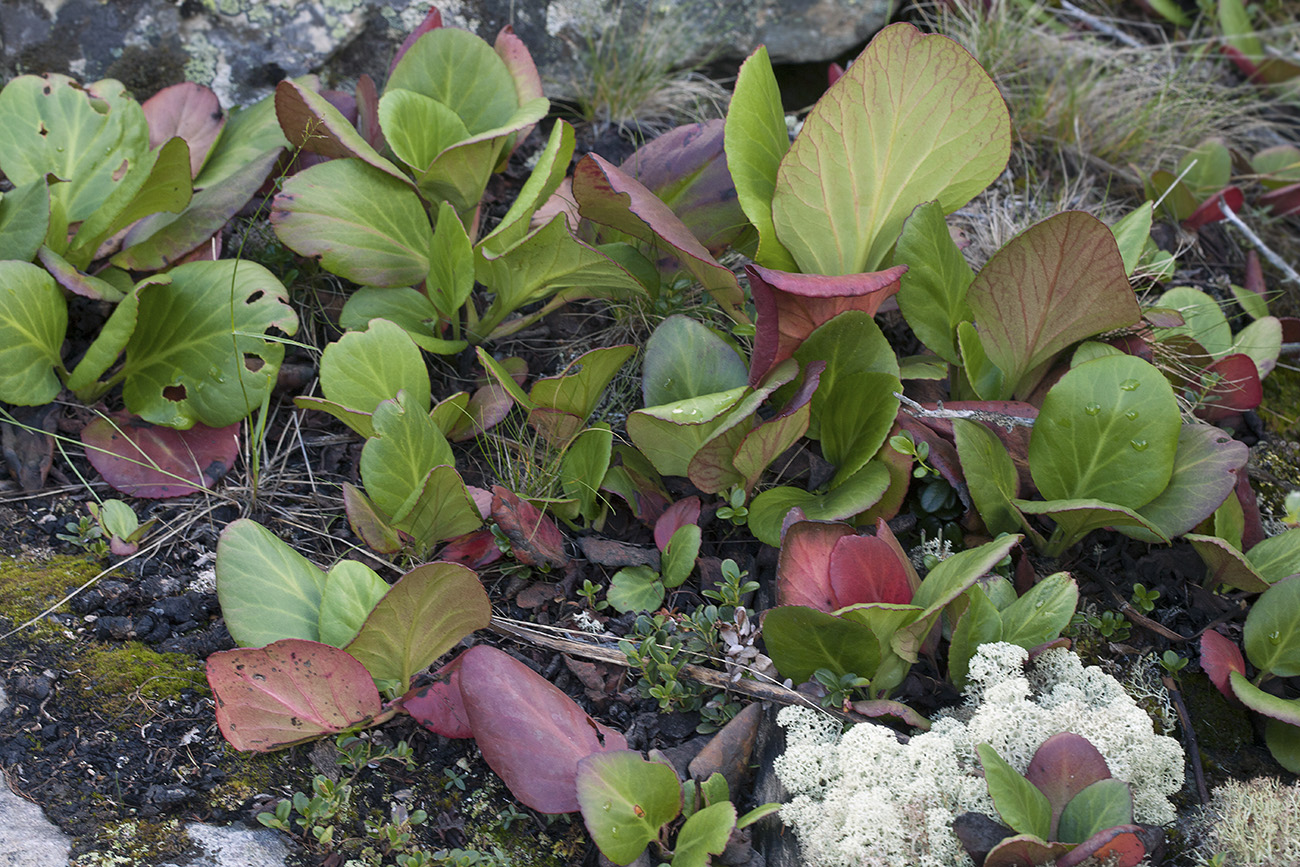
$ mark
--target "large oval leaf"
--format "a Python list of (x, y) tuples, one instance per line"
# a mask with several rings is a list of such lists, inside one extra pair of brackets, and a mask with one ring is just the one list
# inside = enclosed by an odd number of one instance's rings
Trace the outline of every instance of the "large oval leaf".
[(507, 124), (520, 104), (519, 95), (506, 63), (486, 42), (468, 31), (450, 27), (433, 30), (419, 37), (396, 64), (385, 87), (385, 95), (399, 89), (415, 92), (445, 105), (459, 117), (472, 136)]
[(779, 486), (762, 492), (751, 502), (748, 527), (758, 540), (775, 547), (780, 546), (780, 530), (790, 509), (797, 507), (803, 510), (806, 517), (813, 520), (844, 520), (856, 517), (880, 501), (890, 483), (889, 473), (882, 461), (871, 461), (854, 475), (827, 491), (819, 493), (789, 486)]
[(261, 648), (215, 652), (207, 660), (207, 677), (215, 699), (217, 721), (223, 735), (237, 750), (271, 751), (357, 727), (379, 714), (382, 708), (375, 684), (364, 666), (342, 650), (312, 641), (286, 639)]
[[(1050, 839), (1062, 839), (1068, 842), (1078, 842), (1091, 834), (1084, 835), (1078, 841), (1057, 836), (1057, 825), (1066, 806), (1087, 787), (1098, 781), (1110, 778), (1111, 774), (1105, 759), (1092, 743), (1080, 735), (1066, 731), (1052, 735), (1038, 747), (1026, 770), (1025, 777), (1046, 796), (1051, 806), (1051, 825), (1049, 835)], [(1123, 822), (1132, 821), (1130, 799), (1130, 813)]]
[(1049, 500), (1094, 499), (1135, 509), (1152, 501), (1169, 484), (1182, 423), (1176, 400), (1168, 381), (1153, 365), (1131, 356), (1107, 356), (1082, 364), (1068, 371), (1049, 392), (1035, 423), (1029, 446), (1030, 471), (1041, 494)]
[(649, 407), (662, 405), (741, 387), (746, 384), (747, 371), (745, 362), (734, 348), (705, 325), (690, 317), (678, 314), (668, 317), (654, 330), (646, 344), (642, 365), (642, 392), (644, 405)]
[(356, 158), (333, 160), (313, 166), (286, 180), (273, 203), (270, 219), (279, 239), (300, 255), (318, 257), (326, 269), (358, 284), (390, 288), (414, 285), (424, 280), (430, 268), (428, 253), (432, 240), (432, 228), (417, 194), (405, 184)]
[(676, 818), (681, 809), (682, 795), (681, 784), (672, 767), (663, 763), (646, 761), (636, 751), (620, 750), (589, 755), (579, 762), (576, 780), (578, 799), (586, 826), (604, 856), (617, 865), (630, 865), (659, 834), (661, 827)]
[(370, 613), (356, 637), (345, 649), (365, 665), (376, 679), (396, 681), (404, 692), (414, 675), (430, 665), (471, 632), (485, 627), (491, 622), (491, 603), (475, 573), (461, 564), (435, 562), (420, 566), (402, 576)]
[(1101, 779), (1083, 788), (1065, 807), (1061, 814), (1057, 836), (1061, 841), (1069, 843), (1081, 843), (1100, 832), (1117, 826), (1131, 824), (1133, 817), (1132, 793), (1129, 784), (1117, 779)]
[(407, 406), (421, 409), (426, 413), (430, 410), (431, 398), (429, 376), (420, 351), (401, 326), (385, 319), (370, 320), (368, 330), (350, 332), (327, 346), (321, 360), (320, 375), (322, 390), (329, 401), (358, 412), (373, 413), (380, 403), (396, 397), (399, 391), (405, 390)]
[(116, 489), (131, 496), (160, 499), (188, 495), (211, 487), (233, 466), (239, 450), (239, 424), (214, 429), (198, 423), (187, 430), (177, 430), (148, 423), (125, 412), (95, 418), (82, 429), (81, 436), (89, 461), (106, 481)]
[(880, 662), (880, 647), (872, 630), (865, 624), (803, 606), (779, 606), (766, 611), (762, 621), (762, 630), (767, 651), (782, 677), (789, 678), (797, 684), (810, 680), (819, 668), (831, 669), (839, 676), (851, 673), (868, 679), (874, 676)]
[(319, 613), (326, 580), (326, 574), (261, 525), (249, 519), (239, 519), (227, 526), (218, 541), (215, 571), (218, 597), (227, 628), (236, 643), (245, 646), (263, 646), (287, 637), (315, 641), (319, 639)]
[[(1166, 537), (1173, 538), (1187, 533), (1216, 511), (1234, 491), (1240, 470), (1244, 467), (1249, 454), (1248, 446), (1211, 425), (1184, 424), (1180, 431), (1172, 475), (1166, 489), (1139, 510), (1142, 516), (1160, 528)], [(1155, 541), (1155, 536), (1140, 528), (1124, 527), (1119, 532), (1148, 542)]]
[(461, 657), (460, 684), (465, 710), (477, 743), (490, 767), (500, 776), (515, 797), (524, 804), (545, 814), (579, 811), (576, 780), (578, 762), (592, 753), (627, 749), (627, 743), (622, 734), (595, 721), (562, 691), (519, 661), (488, 645), (476, 645)]
[(835, 595), (831, 585), (830, 564), (832, 550), (841, 539), (854, 533), (854, 528), (848, 524), (840, 522), (796, 521), (787, 529), (782, 540), (777, 569), (777, 601), (779, 605), (807, 606), (825, 612), (830, 612), (844, 606), (835, 604)]
[(1004, 168), (1010, 153), (1010, 124), (1008, 110), (994, 83), (962, 47), (946, 37), (923, 34), (910, 24), (900, 23), (884, 28), (810, 112), (801, 133), (782, 160), (773, 197), (773, 216), (777, 236), (805, 273), (840, 275), (875, 270), (893, 245), (907, 216), (918, 203), (937, 199), (945, 214), (956, 210), (991, 183)]
[(267, 337), (267, 332), (274, 328), (286, 335), (296, 334), (298, 319), (288, 303), (288, 291), (267, 269), (249, 261), (225, 260), (192, 262), (170, 270), (171, 283), (140, 295), (138, 322), (125, 350), (123, 395), (128, 409), (152, 422), (184, 429), (198, 422), (213, 427), (223, 427), (240, 421), (261, 404), (275, 384), (285, 344)]
[(27, 262), (3, 261), (0, 265), (0, 400), (17, 405), (34, 406), (50, 403), (58, 394), (62, 386), (54, 368), (61, 366), (60, 351), (67, 327), (67, 303), (53, 278), (44, 270)]
[(1300, 675), (1300, 617), (1296, 616), (1300, 608), (1300, 575), (1282, 580), (1274, 584), (1254, 602), (1246, 619), (1243, 642), (1247, 657), (1258, 668), (1273, 675), (1287, 677)]

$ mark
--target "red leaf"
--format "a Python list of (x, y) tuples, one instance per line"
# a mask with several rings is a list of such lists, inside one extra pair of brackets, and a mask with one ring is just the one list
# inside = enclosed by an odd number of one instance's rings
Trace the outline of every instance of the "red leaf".
[(216, 703), (216, 718), (222, 734), (236, 749), (266, 752), (350, 729), (378, 715), (382, 709), (379, 695), (370, 674), (362, 664), (342, 650), (321, 643), (299, 639), (284, 639), (262, 648), (244, 648), (210, 654), (205, 670)]
[(1258, 498), (1250, 484), (1248, 472), (1239, 472), (1235, 492), (1243, 511), (1244, 523), (1242, 538), (1242, 552), (1249, 551), (1254, 545), (1263, 540), (1266, 536), (1262, 523), (1262, 518), (1258, 503)]
[(439, 678), (435, 683), (411, 690), (399, 700), (398, 706), (427, 729), (449, 738), (468, 738), (473, 736), (460, 690), (459, 675), (462, 654), (437, 671), (435, 676)]
[(1095, 857), (1098, 863), (1104, 863), (1113, 867), (1134, 867), (1142, 861), (1146, 854), (1146, 847), (1138, 835), (1142, 830), (1138, 825), (1122, 825), (1101, 831), (1056, 860), (1057, 867), (1075, 867), (1090, 858)]
[(226, 118), (216, 94), (206, 86), (190, 82), (183, 82), (163, 89), (144, 102), (141, 107), (148, 121), (150, 149), (155, 149), (174, 136), (180, 136), (188, 144), (191, 166), (191, 177), (196, 177), (207, 155), (225, 124)]
[(438, 559), (458, 563), (474, 570), (480, 569), (501, 559), (502, 553), (496, 542), (496, 538), (490, 529), (481, 529), (450, 540), (438, 555)]
[(1300, 212), (1300, 183), (1295, 183), (1268, 192), (1260, 195), (1257, 200), (1257, 204), (1267, 208), (1277, 217), (1289, 216)]
[(1196, 414), (1207, 421), (1214, 423), (1236, 413), (1244, 412), (1256, 408), (1262, 399), (1262, 387), (1255, 362), (1245, 354), (1232, 354), (1218, 360), (1204, 368), (1201, 379), (1202, 384), (1207, 390), (1201, 404), (1196, 409)]
[(843, 66), (838, 63), (832, 62), (828, 68), (828, 87), (833, 86), (845, 72)]
[(1213, 629), (1209, 629), (1202, 634), (1200, 645), (1201, 653), (1201, 666), (1216, 688), (1234, 704), (1238, 701), (1229, 683), (1230, 672), (1236, 671), (1244, 675), (1246, 670), (1243, 654), (1236, 644)]
[(210, 487), (230, 469), (238, 453), (238, 423), (217, 430), (198, 424), (186, 431), (156, 426), (124, 412), (94, 419), (83, 428), (81, 435), (89, 461), (111, 486), (122, 493), (143, 498), (168, 498), (186, 495)]
[(854, 529), (848, 524), (836, 522), (799, 521), (790, 525), (785, 532), (780, 551), (777, 569), (777, 604), (805, 606), (829, 613), (842, 606), (835, 605), (835, 594), (831, 584), (830, 569), (832, 550), (842, 538), (853, 535)]
[(1239, 213), (1244, 203), (1244, 197), (1240, 189), (1235, 186), (1229, 186), (1212, 196), (1200, 205), (1182, 224), (1183, 228), (1193, 232), (1205, 225), (1226, 219), (1226, 215), (1219, 206), (1219, 202), (1225, 202), (1234, 213)]
[(848, 536), (836, 542), (830, 554), (829, 572), (833, 610), (857, 603), (878, 602), (904, 604), (911, 602), (913, 595), (906, 571), (892, 547), (885, 541), (872, 536)]
[(700, 498), (692, 496), (675, 502), (664, 511), (655, 522), (654, 531), (655, 544), (661, 552), (665, 550), (669, 541), (676, 530), (685, 525), (698, 523), (701, 510)]
[(534, 506), (501, 486), (493, 486), (492, 517), (510, 541), (515, 559), (522, 564), (533, 566), (548, 565), (563, 568), (569, 561), (563, 549), (563, 537), (553, 520), (543, 514)]
[(1242, 287), (1258, 295), (1266, 297), (1267, 289), (1264, 279), (1261, 262), (1257, 251), (1253, 249), (1248, 251), (1244, 278)]
[(1258, 66), (1240, 50), (1230, 44), (1223, 44), (1218, 47), (1222, 53), (1228, 57), (1231, 61), (1248, 80), (1254, 80), (1259, 72)]
[[(525, 44), (515, 33), (514, 28), (510, 25), (506, 25), (499, 32), (493, 48), (506, 65), (514, 82), (519, 104), (523, 105), (530, 100), (544, 96), (543, 85), (534, 61)], [(530, 125), (520, 129), (515, 136), (515, 150), (522, 144), (536, 126)]]
[(596, 722), (558, 688), (506, 653), (485, 645), (476, 645), (460, 657), (460, 687), (467, 718), (485, 760), (520, 802), (543, 813), (573, 812), (579, 809), (575, 784), (578, 761), (595, 752), (627, 749), (623, 735)]
[(1092, 743), (1080, 735), (1070, 732), (1061, 732), (1050, 737), (1037, 748), (1024, 776), (1046, 796), (1051, 807), (1050, 838), (1055, 836), (1058, 822), (1066, 804), (1085, 788), (1095, 782), (1110, 778), (1111, 774), (1104, 758)]
[(357, 129), (364, 139), (381, 154), (386, 148), (386, 142), (379, 124), (378, 115), (379, 94), (372, 78), (367, 74), (362, 74), (359, 78), (355, 89), (357, 109)]
[(899, 265), (883, 271), (841, 276), (828, 276), (812, 274), (794, 274), (751, 265), (746, 268), (757, 313), (754, 346), (751, 358), (750, 385), (757, 386), (772, 367), (793, 356), (794, 352), (815, 329), (845, 310), (860, 310), (874, 316), (886, 299), (898, 292), (906, 265)]

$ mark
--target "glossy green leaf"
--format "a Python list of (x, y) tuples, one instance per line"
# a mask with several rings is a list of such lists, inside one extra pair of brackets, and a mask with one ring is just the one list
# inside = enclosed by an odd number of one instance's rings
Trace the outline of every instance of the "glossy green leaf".
[(318, 257), (323, 268), (358, 284), (389, 288), (415, 285), (425, 279), (430, 269), (429, 257), (433, 236), (430, 222), (418, 195), (403, 183), (358, 159), (336, 159), (310, 167), (286, 179), (272, 205), (270, 219), (279, 239), (299, 255)]
[(48, 231), (50, 219), (50, 201), (47, 181), (42, 177), (28, 182), (5, 193), (0, 198), (0, 260), (11, 260), (29, 262), (34, 258)]
[(418, 401), (409, 402), (403, 395), (381, 402), (374, 410), (372, 421), (375, 435), (366, 442), (360, 458), (360, 473), (368, 495), (378, 508), (399, 525), (414, 506), (425, 476), (433, 467), (454, 464), (454, 456), (445, 438)]
[(1249, 323), (1235, 335), (1230, 353), (1243, 353), (1254, 361), (1261, 378), (1267, 376), (1275, 367), (1281, 350), (1283, 339), (1283, 324), (1277, 317), (1265, 316)]
[(336, 563), (327, 573), (322, 593), (318, 619), (319, 641), (341, 649), (355, 637), (369, 614), (390, 588), (372, 569), (357, 561), (345, 559)]
[(1274, 584), (1289, 576), (1300, 573), (1300, 529), (1291, 529), (1264, 539), (1254, 545), (1245, 554), (1246, 561), (1270, 584)]
[[(835, 424), (833, 413), (828, 410), (828, 403), (836, 395), (838, 408), (849, 409), (845, 404), (846, 395), (873, 404), (878, 402), (867, 397), (871, 392), (862, 392), (863, 382), (848, 379), (864, 373), (888, 375), (897, 383), (898, 369), (896, 357), (889, 343), (872, 317), (863, 311), (849, 310), (835, 316), (811, 332), (792, 354), (804, 367), (815, 361), (825, 361), (826, 369), (822, 372), (817, 392), (812, 396), (814, 428), (810, 435), (819, 437), (822, 420)], [(837, 454), (842, 460), (858, 451), (849, 445), (856, 439), (861, 439), (863, 448), (870, 444), (867, 437), (854, 438), (852, 424), (841, 424), (832, 435)], [(879, 395), (879, 402), (892, 405), (896, 414), (897, 402), (890, 392)], [(871, 449), (873, 453), (883, 440), (883, 434)], [(894, 384), (892, 390), (901, 392), (901, 384)], [(827, 455), (828, 460), (839, 465), (835, 459)]]
[(1034, 426), (1028, 450), (1031, 473), (1040, 492), (1047, 499), (1095, 499), (1135, 509), (1152, 501), (1169, 484), (1182, 423), (1174, 393), (1161, 372), (1150, 364), (1132, 356), (1110, 356), (1097, 359), (1069, 370), (1047, 394)]
[(780, 455), (785, 453), (808, 429), (811, 417), (811, 389), (816, 387), (806, 379), (804, 384), (776, 416), (761, 422), (743, 437), (730, 460), (731, 466), (739, 476), (738, 482), (748, 491), (753, 490), (763, 473)]
[(138, 322), (139, 300), (142, 293), (154, 286), (165, 285), (170, 282), (170, 276), (156, 275), (141, 281), (114, 307), (113, 311), (66, 382), (67, 387), (84, 400), (90, 401), (98, 398), (104, 387), (96, 382), (115, 363), (126, 346)]
[(1244, 631), (1243, 644), (1248, 658), (1258, 669), (1277, 676), (1288, 677), (1300, 674), (1300, 617), (1296, 616), (1300, 608), (1300, 578), (1292, 577), (1276, 582), (1254, 602), (1247, 617)]
[(370, 549), (379, 553), (391, 554), (401, 550), (402, 541), (397, 530), (389, 525), (386, 519), (375, 508), (372, 502), (357, 488), (346, 481), (343, 485), (343, 496), (344, 506), (350, 528)]
[(1288, 700), (1267, 692), (1254, 685), (1240, 671), (1232, 670), (1227, 676), (1233, 693), (1246, 707), (1264, 716), (1291, 726), (1300, 726), (1300, 700), (1292, 699)]
[(930, 350), (951, 364), (961, 364), (956, 334), (957, 324), (974, 319), (974, 314), (966, 300), (967, 290), (974, 278), (974, 273), (953, 240), (939, 204), (934, 201), (916, 207), (904, 224), (894, 252), (893, 264), (906, 264), (909, 270), (902, 276), (898, 299), (899, 308), (917, 336)]
[(655, 328), (646, 344), (642, 364), (642, 392), (644, 406), (653, 407), (742, 387), (747, 383), (747, 363), (729, 343), (704, 324), (688, 316), (675, 314), (666, 318)]
[(475, 573), (462, 565), (448, 562), (432, 562), (418, 567), (402, 576), (370, 613), (357, 636), (345, 649), (368, 669), (375, 679), (397, 681), (404, 692), (412, 677), (430, 665), (473, 631), (487, 627), (491, 620), (491, 603)]
[[(275, 385), (285, 345), (271, 337), (272, 328), (288, 336), (297, 332), (297, 318), (289, 304), (288, 291), (266, 268), (248, 261), (223, 260), (192, 262), (175, 267), (168, 273), (172, 281), (140, 296), (137, 325), (125, 349), (123, 397), (129, 410), (151, 422), (184, 429), (198, 421), (210, 427), (223, 427), (242, 420), (263, 401)], [(179, 387), (184, 393), (176, 400), (172, 390)]]
[(728, 411), (743, 399), (749, 389), (741, 387), (714, 394), (705, 395), (660, 406), (648, 407), (629, 414), (627, 421), (628, 436), (634, 444), (651, 462), (659, 473), (666, 475), (687, 476), (690, 460), (703, 444), (708, 441), (726, 420)]
[(487, 43), (467, 30), (445, 27), (426, 32), (403, 55), (393, 70), (385, 87), (385, 96), (396, 90), (412, 91), (443, 104), (460, 118), (472, 136), (506, 124), (520, 104), (518, 94), (508, 66)]
[(701, 540), (701, 528), (696, 524), (691, 523), (678, 528), (673, 534), (662, 553), (662, 579), (664, 586), (670, 589), (681, 585), (693, 571), (700, 548)]
[(576, 781), (578, 802), (588, 831), (604, 856), (617, 865), (630, 865), (659, 834), (661, 827), (676, 818), (681, 809), (681, 789), (676, 773), (667, 765), (642, 759), (638, 753), (620, 750), (592, 754), (579, 761)]
[(594, 521), (603, 509), (603, 499), (599, 489), (609, 467), (612, 454), (613, 434), (608, 424), (601, 422), (580, 434), (569, 446), (561, 463), (560, 472), (561, 485), (565, 496), (577, 500), (580, 513), (587, 521)]
[(652, 611), (658, 608), (663, 601), (665, 589), (658, 573), (648, 566), (630, 566), (618, 570), (612, 577), (606, 592), (606, 597), (612, 607), (621, 613), (637, 611)]
[[(273, 150), (282, 151), (291, 147), (284, 136), (277, 118), (273, 98), (269, 96), (249, 106), (230, 108), (227, 113), (225, 126), (195, 182), (195, 188), (210, 189), (219, 187), (260, 155)], [(306, 75), (291, 79), (295, 83), (312, 90), (319, 89), (319, 78), (314, 75)]]
[(824, 667), (840, 675), (850, 673), (869, 678), (875, 675), (880, 659), (879, 645), (870, 628), (863, 624), (803, 606), (778, 606), (767, 611), (763, 616), (762, 627), (766, 648), (782, 677), (791, 679), (797, 684), (811, 680), (815, 671)]
[(990, 533), (994, 534), (1017, 531), (1020, 521), (1011, 502), (1019, 496), (1019, 479), (1014, 463), (1001, 440), (982, 423), (965, 419), (953, 419), (954, 439), (971, 498)]
[(439, 313), (425, 295), (413, 289), (403, 287), (383, 289), (364, 287), (350, 294), (339, 316), (339, 325), (347, 331), (365, 331), (375, 319), (386, 320), (401, 327), (416, 345), (434, 354), (452, 355), (462, 350), (468, 345), (463, 340), (448, 340), (435, 336), (435, 327), (439, 319)]
[(961, 357), (962, 374), (977, 398), (987, 400), (1001, 399), (1003, 395), (1009, 393), (1005, 375), (1001, 369), (990, 360), (978, 331), (972, 322), (962, 322), (957, 325), (958, 346)]
[(426, 282), (425, 291), (432, 304), (445, 320), (454, 321), (472, 292), (475, 279), (473, 248), (470, 237), (453, 207), (447, 201), (439, 204), (430, 257), (430, 269)]
[(556, 376), (543, 378), (534, 383), (529, 395), (536, 406), (556, 409), (570, 413), (584, 420), (594, 411), (610, 381), (635, 353), (636, 347), (629, 344), (592, 349), (577, 358)]
[(1133, 800), (1129, 784), (1117, 779), (1111, 778), (1096, 781), (1083, 789), (1062, 810), (1056, 838), (1063, 842), (1076, 844), (1081, 843), (1101, 831), (1121, 825), (1131, 824), (1133, 820)]
[(1030, 649), (1057, 639), (1069, 624), (1078, 604), (1079, 594), (1076, 583), (1067, 572), (1058, 572), (1044, 578), (1001, 611), (1002, 633), (1000, 640)]
[(1096, 499), (1072, 499), (1041, 501), (1013, 500), (1012, 505), (1025, 515), (1048, 515), (1058, 526), (1045, 549), (1049, 556), (1057, 556), (1095, 530), (1110, 527), (1137, 527), (1143, 529), (1162, 542), (1168, 542), (1159, 528), (1136, 511), (1120, 505)]
[(379, 117), (387, 140), (394, 153), (400, 160), (417, 173), (426, 170), (444, 150), (470, 138), (469, 130), (453, 110), (443, 103), (414, 91), (388, 88), (379, 103)]
[(781, 526), (791, 508), (800, 507), (808, 520), (844, 520), (856, 517), (880, 501), (890, 483), (889, 472), (882, 461), (871, 461), (855, 474), (829, 490), (821, 493), (785, 486), (770, 488), (757, 495), (750, 504), (748, 528), (759, 541), (779, 548)]
[(980, 645), (1002, 640), (1002, 620), (998, 609), (978, 584), (967, 591), (969, 599), (968, 605), (953, 629), (948, 654), (948, 679), (959, 688), (964, 689), (966, 685), (969, 663)]
[[(718, 493), (737, 484), (749, 484), (749, 476), (735, 465), (734, 460), (750, 434), (754, 433), (756, 415), (761, 406), (773, 392), (793, 379), (798, 366), (794, 361), (788, 360), (772, 370), (757, 389), (749, 389), (743, 398), (728, 411), (720, 424), (690, 459), (686, 473), (694, 485), (705, 493)], [(808, 404), (806, 388), (801, 388), (800, 396), (792, 400)], [(758, 457), (758, 451), (750, 451), (745, 458), (751, 462)], [(755, 443), (753, 448), (758, 450), (759, 444)]]
[(1151, 231), (1154, 207), (1153, 202), (1145, 201), (1110, 227), (1120, 251), (1126, 275), (1131, 277), (1137, 267)]
[(780, 163), (773, 200), (773, 218), (777, 236), (804, 272), (831, 275), (853, 274), (875, 270), (883, 261), (916, 203), (937, 200), (945, 214), (956, 210), (991, 183), (1005, 167), (1010, 151), (1009, 113), (994, 83), (965, 50), (945, 36), (925, 35), (908, 23), (884, 28), (809, 113), (801, 132)]
[(871, 678), (870, 694), (887, 694), (904, 681), (913, 662), (900, 656), (893, 647), (894, 636), (901, 630), (910, 626), (925, 612), (916, 605), (892, 603), (859, 603), (837, 610), (836, 615), (850, 621), (862, 624), (868, 627), (875, 639), (879, 652), (879, 662)]
[(1272, 718), (1265, 720), (1265, 740), (1273, 757), (1283, 768), (1292, 773), (1300, 773), (1300, 725), (1290, 724)]
[(1067, 211), (1042, 221), (1011, 240), (992, 257), (971, 283), (966, 298), (975, 315), (981, 340), (990, 361), (1006, 374), (1002, 398), (1027, 395), (1041, 379), (1043, 366), (1071, 344), (1101, 332), (1136, 324), (1141, 312), (1128, 281), (1115, 237), (1103, 223), (1083, 211)]
[[(1171, 539), (1190, 531), (1215, 512), (1233, 493), (1239, 473), (1244, 467), (1249, 454), (1245, 444), (1233, 439), (1219, 428), (1201, 424), (1184, 424), (1180, 431), (1173, 471), (1168, 485), (1156, 498), (1137, 510), (1143, 517), (1160, 528), (1163, 535)], [(1159, 538), (1138, 527), (1126, 527), (1121, 532), (1144, 541), (1155, 541)], [(1300, 560), (1295, 571), (1300, 571)]]
[(575, 134), (572, 126), (563, 120), (557, 120), (553, 127), (547, 144), (538, 159), (530, 175), (506, 214), (492, 231), (482, 238), (479, 244), (488, 254), (499, 254), (521, 240), (529, 230), (529, 223), (537, 209), (557, 191), (565, 176), (575, 148)]
[(438, 465), (429, 470), (416, 491), (403, 507), (405, 513), (400, 520), (395, 520), (396, 528), (408, 535), (418, 556), (425, 557), (436, 544), (464, 535), (481, 527), (483, 519), (460, 475), (450, 465)]
[(295, 397), (294, 402), (295, 406), (304, 409), (309, 409), (324, 412), (336, 418), (344, 423), (363, 438), (373, 437), (373, 427), (371, 421), (371, 413), (361, 411), (344, 406), (338, 403), (318, 398), (306, 397)]
[(709, 855), (720, 855), (726, 847), (732, 831), (736, 826), (736, 809), (730, 801), (722, 801), (699, 810), (688, 818), (678, 834), (671, 863), (672, 867), (707, 867), (711, 862)]
[(1181, 315), (1185, 324), (1180, 326), (1153, 329), (1160, 340), (1179, 335), (1186, 335), (1195, 341), (1214, 357), (1221, 357), (1232, 350), (1232, 337), (1231, 328), (1223, 311), (1215, 299), (1199, 289), (1184, 286), (1169, 289), (1156, 299), (1155, 306), (1175, 310)]
[(0, 260), (0, 400), (16, 405), (33, 406), (47, 404), (59, 394), (61, 384), (55, 370), (62, 367), (60, 352), (67, 328), (67, 303), (53, 278), (43, 268), (24, 262)]
[(239, 519), (227, 526), (219, 538), (215, 568), (218, 598), (227, 628), (237, 644), (248, 647), (259, 647), (284, 638), (319, 640), (319, 613), (327, 575), (261, 525), (247, 519)]
[(1019, 834), (1029, 834), (1044, 840), (1049, 834), (1051, 811), (1050, 805), (1046, 797), (1022, 775), (1013, 768), (986, 742), (976, 746), (991, 796), (1002, 820)]
[(321, 387), (326, 398), (331, 402), (358, 412), (372, 413), (381, 402), (395, 397), (399, 391), (406, 391), (408, 406), (429, 412), (431, 400), (429, 377), (421, 353), (401, 326), (384, 319), (371, 320), (368, 330), (350, 332), (326, 347), (320, 366)]
[[(1199, 201), (1204, 201), (1231, 183), (1232, 165), (1232, 154), (1223, 142), (1211, 139), (1202, 142), (1182, 157), (1177, 166), (1176, 174), (1182, 176), (1182, 182)], [(1240, 0), (1220, 0), (1221, 8), (1235, 3), (1240, 9)]]
[(732, 176), (740, 206), (757, 231), (760, 239), (755, 261), (762, 266), (784, 271), (798, 271), (798, 266), (777, 238), (772, 216), (772, 206), (779, 165), (791, 145), (779, 90), (766, 47), (760, 46), (740, 67), (726, 120), (725, 139), (727, 164)]

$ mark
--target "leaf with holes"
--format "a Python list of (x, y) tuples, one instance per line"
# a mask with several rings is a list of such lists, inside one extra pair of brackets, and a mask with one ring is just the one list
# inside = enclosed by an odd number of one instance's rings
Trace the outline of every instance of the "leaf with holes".
[(81, 435), (90, 462), (105, 480), (116, 489), (131, 496), (160, 499), (187, 495), (209, 488), (233, 466), (238, 453), (239, 424), (214, 429), (198, 423), (187, 430), (177, 430), (155, 425), (126, 413), (95, 418), (83, 428)]
[(223, 735), (238, 750), (267, 752), (355, 728), (377, 717), (382, 709), (377, 689), (365, 667), (344, 651), (313, 641), (286, 639), (263, 648), (222, 651), (208, 656), (207, 677), (215, 699), (217, 721)]

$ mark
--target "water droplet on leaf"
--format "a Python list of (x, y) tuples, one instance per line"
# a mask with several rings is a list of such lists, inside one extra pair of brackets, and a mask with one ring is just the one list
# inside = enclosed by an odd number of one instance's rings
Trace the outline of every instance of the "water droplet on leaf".
[(1126, 418), (1131, 421), (1136, 421), (1139, 417), (1139, 411), (1133, 410), (1125, 413)]
[(1099, 414), (1101, 410), (1100, 404), (1094, 403), (1090, 403), (1084, 406), (1085, 413), (1091, 416), (1095, 416)]
[(1135, 379), (1127, 379), (1120, 384), (1120, 388), (1125, 391), (1131, 392), (1139, 388), (1140, 382)]
[(1130, 441), (1130, 444), (1135, 451), (1144, 451), (1148, 446), (1148, 442), (1144, 438)]

